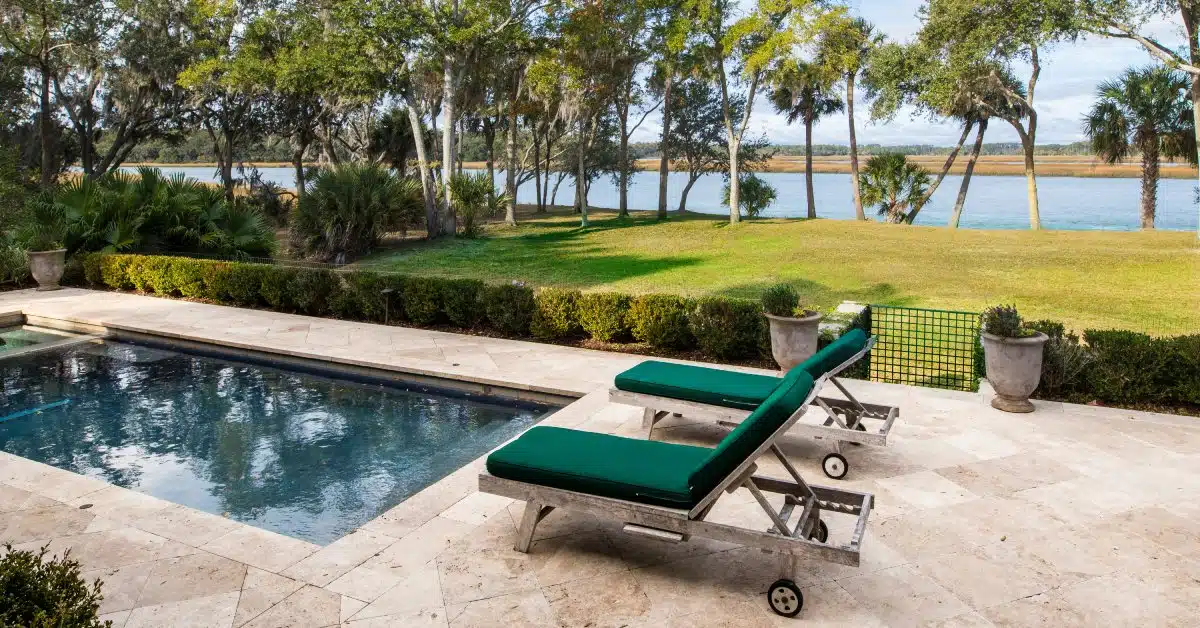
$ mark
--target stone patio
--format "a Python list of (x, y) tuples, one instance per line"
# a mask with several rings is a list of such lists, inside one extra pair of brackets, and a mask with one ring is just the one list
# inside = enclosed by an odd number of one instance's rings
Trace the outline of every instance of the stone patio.
[[(1194, 625), (1200, 590), (1200, 424), (1193, 418), (1042, 402), (1035, 413), (1018, 417), (991, 410), (986, 395), (852, 381), (851, 390), (866, 400), (898, 405), (903, 409), (888, 448), (854, 447), (847, 481), (828, 481), (818, 469), (827, 444), (797, 437), (783, 443), (790, 459), (810, 480), (871, 492), (876, 498), (859, 569), (804, 560), (797, 575), (806, 603), (798, 619), (779, 618), (767, 608), (764, 591), (777, 574), (777, 559), (760, 551), (699, 539), (675, 546), (622, 533), (619, 525), (555, 510), (541, 525), (529, 555), (511, 550), (522, 503), (476, 492), (479, 459), (325, 548), (279, 535), (0, 452), (0, 540), (27, 549), (71, 550), (89, 577), (104, 580), (104, 614), (116, 627), (167, 626), (715, 626), (882, 625), (995, 626)], [(639, 437), (640, 409), (607, 403), (610, 378), (640, 358), (554, 346), (277, 314), (122, 294), (67, 290), (54, 293), (0, 293), (0, 312), (255, 349), (582, 398), (546, 419), (543, 423)], [(710, 519), (766, 528), (769, 522), (744, 490), (722, 498)], [(655, 431), (655, 439), (713, 446), (723, 433), (707, 424), (667, 419)], [(828, 516), (834, 540), (849, 533), (846, 520)], [(783, 475), (775, 461), (759, 463), (767, 475)]]

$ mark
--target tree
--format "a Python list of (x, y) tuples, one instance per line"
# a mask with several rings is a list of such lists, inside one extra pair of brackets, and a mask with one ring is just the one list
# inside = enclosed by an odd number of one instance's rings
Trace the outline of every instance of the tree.
[[(649, 95), (641, 80), (641, 71), (651, 56), (650, 38), (652, 34), (652, 22), (654, 9), (649, 0), (621, 0), (617, 2), (606, 3), (607, 21), (615, 32), (606, 40), (612, 44), (613, 77), (619, 81), (613, 93), (613, 103), (618, 123), (618, 161), (619, 167), (617, 180), (619, 216), (628, 216), (628, 189), (630, 177), (634, 170), (634, 164), (629, 157), (629, 138), (653, 111), (657, 110), (662, 100), (647, 101)], [(639, 109), (641, 116), (633, 123), (632, 117)]]
[[(686, 50), (690, 36), (690, 21), (683, 9), (683, 1), (671, 0), (664, 4), (665, 15), (656, 24), (651, 48), (659, 51), (654, 63), (654, 71), (651, 76), (651, 90), (662, 97), (662, 122), (659, 145), (660, 156), (658, 172), (659, 180), (657, 218), (661, 220), (668, 217), (668, 189), (670, 157), (673, 151), (670, 141), (672, 133), (673, 95), (676, 84), (684, 70), (695, 65), (695, 60), (688, 57)], [(683, 196), (686, 201), (686, 189)]]
[(845, 88), (845, 102), (849, 128), (849, 154), (853, 200), (857, 219), (866, 220), (858, 182), (859, 164), (854, 113), (855, 97), (855, 87), (861, 71), (868, 66), (871, 52), (884, 42), (883, 34), (875, 32), (874, 26), (864, 18), (856, 17), (835, 22), (834, 27), (826, 30), (822, 35), (819, 47), (818, 60), (830, 70), (843, 76)]
[(776, 74), (775, 87), (769, 98), (777, 111), (785, 115), (789, 124), (801, 119), (805, 129), (805, 174), (807, 205), (807, 218), (817, 218), (813, 186), (812, 126), (823, 117), (843, 111), (845, 104), (833, 91), (833, 83), (829, 74), (821, 67), (811, 63), (793, 61)]
[[(1087, 31), (1109, 37), (1132, 40), (1141, 45), (1145, 50), (1171, 67), (1186, 73), (1190, 78), (1189, 94), (1192, 104), (1194, 141), (1200, 145), (1200, 4), (1193, 0), (1082, 0), (1082, 26)], [(1185, 38), (1183, 53), (1152, 34), (1147, 26), (1157, 21), (1171, 19), (1178, 15)], [(1200, 239), (1200, 221), (1198, 221), (1197, 238)]]
[(1190, 82), (1184, 73), (1170, 68), (1149, 66), (1129, 69), (1117, 79), (1103, 82), (1097, 89), (1097, 100), (1084, 120), (1084, 130), (1095, 153), (1109, 163), (1122, 162), (1137, 153), (1141, 153), (1142, 173), (1140, 222), (1142, 229), (1154, 229), (1160, 157), (1171, 158), (1184, 157), (1195, 164), (1196, 150), (1192, 105), (1186, 94)]
[(930, 181), (930, 173), (923, 168), (908, 161), (904, 153), (884, 152), (875, 155), (870, 158), (860, 176), (860, 183), (863, 194), (863, 200), (866, 205), (877, 205), (878, 215), (888, 222), (896, 223), (907, 222), (906, 213), (919, 202), (924, 195)]
[[(1031, 229), (1040, 229), (1040, 224), (1034, 156), (1038, 120), (1034, 100), (1041, 69), (1040, 53), (1056, 43), (1073, 39), (1079, 30), (1075, 0), (932, 0), (921, 11), (922, 27), (918, 36), (923, 46), (944, 59), (945, 65), (959, 78), (941, 83), (941, 88), (962, 91), (958, 84), (965, 81), (977, 85), (980, 92), (992, 90), (1001, 93), (1011, 106), (998, 110), (985, 100), (978, 103), (990, 116), (1005, 120), (1017, 131), (1023, 148)], [(1014, 89), (1005, 81), (1005, 76), (1015, 76), (1017, 63), (1027, 64), (1030, 69), (1023, 93)]]

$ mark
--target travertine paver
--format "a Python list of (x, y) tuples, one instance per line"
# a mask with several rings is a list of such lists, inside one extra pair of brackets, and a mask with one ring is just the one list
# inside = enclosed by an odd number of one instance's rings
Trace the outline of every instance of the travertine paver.
[[(618, 524), (559, 510), (546, 517), (527, 556), (510, 549), (522, 503), (476, 492), (479, 459), (327, 547), (318, 547), (0, 452), (0, 539), (23, 549), (71, 550), (89, 577), (104, 580), (104, 617), (121, 626), (555, 626), (994, 626), (1195, 625), (1194, 609), (1200, 606), (1200, 430), (1195, 419), (1039, 401), (1033, 415), (1009, 416), (987, 407), (986, 396), (850, 381), (855, 394), (903, 408), (889, 448), (853, 448), (851, 475), (841, 485), (877, 496), (859, 569), (812, 560), (800, 560), (796, 577), (806, 596), (804, 611), (793, 621), (769, 612), (762, 593), (775, 575), (776, 560), (760, 552), (700, 538), (676, 546), (623, 534)], [(586, 396), (545, 420), (550, 424), (632, 436), (640, 435), (640, 410), (608, 403), (605, 390), (612, 376), (639, 358), (543, 345), (258, 312), (121, 294), (66, 291), (0, 293), (0, 309), (71, 321), (512, 386)], [(663, 421), (655, 439), (712, 446), (724, 433), (712, 425), (674, 418)], [(710, 519), (742, 525), (768, 525), (750, 496), (741, 491), (720, 500)], [(826, 484), (818, 465), (825, 445), (810, 439), (786, 439), (783, 449), (805, 476)], [(850, 533), (845, 520), (828, 518), (833, 538)], [(774, 459), (759, 462), (767, 474), (783, 474)]]

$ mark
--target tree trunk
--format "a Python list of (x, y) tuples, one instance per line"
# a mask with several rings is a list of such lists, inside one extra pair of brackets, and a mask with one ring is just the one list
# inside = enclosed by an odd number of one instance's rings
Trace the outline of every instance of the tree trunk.
[(580, 135), (578, 143), (576, 193), (577, 205), (581, 215), (581, 227), (589, 227), (588, 217), (586, 173), (586, 152), (587, 148), (585, 122), (581, 118), (580, 125)]
[(851, 179), (853, 199), (857, 220), (867, 220), (862, 203), (859, 176), (859, 167), (856, 137), (856, 126), (854, 116), (854, 91), (856, 79), (856, 72), (849, 72), (847, 79), (846, 100), (849, 125), (849, 153), (851, 173)]
[(223, 131), (224, 139), (224, 145), (222, 153), (223, 157), (219, 157), (219, 167), (225, 191), (227, 201), (233, 204), (234, 198), (234, 182), (232, 174), (232, 165), (234, 148), (232, 138), (227, 129)]
[(304, 148), (297, 148), (293, 155), (293, 163), (295, 174), (296, 197), (298, 201), (304, 196), (305, 182), (303, 158), (304, 152)]
[(455, 148), (455, 114), (454, 110), (455, 86), (453, 67), (453, 59), (449, 54), (443, 57), (443, 83), (442, 112), (444, 117), (442, 130), (443, 138), (442, 170), (443, 192), (443, 219), (445, 223), (442, 227), (446, 233), (455, 233), (455, 227), (452, 196), (449, 183), (453, 174), (454, 165), (456, 161)]
[(735, 223), (740, 222), (740, 176), (739, 170), (738, 155), (740, 151), (740, 144), (735, 138), (730, 137), (728, 141), (729, 161), (729, 170), (730, 176), (729, 185), (730, 189), (729, 200), (730, 222)]
[(489, 204), (494, 202), (495, 194), (494, 188), (495, 160), (494, 141), (495, 143), (495, 127), (486, 122), (484, 133), (487, 153), (486, 164), (488, 181), (491, 184), (488, 191)]
[(813, 123), (812, 118), (805, 116), (805, 175), (807, 206), (807, 219), (813, 219), (817, 218), (813, 186), (813, 178), (812, 129)]
[(41, 161), (40, 184), (43, 189), (48, 189), (53, 185), (55, 172), (55, 135), (52, 123), (50, 93), (51, 77), (48, 68), (43, 65), (41, 69), (41, 80), (39, 98), (39, 114)]
[(432, 239), (440, 233), (437, 214), (436, 199), (429, 162), (427, 157), (425, 140), (422, 126), (415, 100), (406, 97), (408, 106), (406, 107), (414, 140), (423, 192), (426, 218), (427, 239)]
[(512, 226), (516, 225), (515, 211), (517, 195), (517, 144), (518, 134), (517, 121), (516, 94), (509, 103), (508, 120), (508, 136), (505, 167), (506, 173), (506, 190), (509, 200), (505, 210), (505, 224)]
[(688, 195), (694, 184), (698, 180), (699, 176), (698, 174), (695, 175), (689, 174), (689, 178), (688, 182), (682, 190), (680, 202), (677, 210), (679, 214), (684, 214), (686, 211), (686, 204)]
[(937, 177), (929, 188), (921, 198), (915, 207), (906, 216), (904, 221), (908, 224), (913, 224), (916, 217), (940, 185), (955, 161), (965, 141), (974, 125), (974, 120), (968, 120), (964, 127), (963, 131), (958, 142), (948, 157)]
[[(1200, 75), (1193, 75), (1191, 83), (1190, 95), (1193, 106), (1193, 121), (1197, 145), (1200, 146)], [(1189, 42), (1192, 42), (1191, 49), (1191, 60), (1194, 65), (1200, 62), (1200, 52), (1195, 45), (1195, 33), (1189, 28), (1188, 30)], [(1200, 201), (1198, 204), (1197, 240), (1200, 240)]]
[[(565, 171), (556, 173), (556, 179), (550, 194), (550, 198), (549, 203), (550, 207), (554, 207), (556, 204), (556, 199), (558, 190), (561, 183), (566, 177)], [(549, 182), (549, 174), (547, 177), (547, 185)]]
[(1159, 147), (1158, 138), (1152, 135), (1142, 145), (1142, 172), (1140, 225), (1142, 230), (1153, 230), (1155, 226), (1155, 221), (1157, 194), (1157, 188), (1159, 176)]
[(988, 125), (988, 119), (984, 118), (979, 121), (975, 141), (970, 156), (966, 165), (963, 177), (950, 221), (948, 226), (953, 229), (958, 228), (973, 171), (981, 151), (984, 135)]
[[(544, 212), (544, 208), (542, 192), (542, 169), (540, 149), (541, 147), (541, 137), (535, 126), (533, 137), (533, 158), (534, 172), (535, 194), (535, 211), (540, 214)], [(514, 198), (511, 202), (515, 202)]]
[(620, 136), (618, 150), (618, 161), (619, 167), (618, 176), (619, 206), (618, 217), (628, 217), (628, 193), (629, 177), (631, 166), (628, 162), (628, 146), (627, 123), (628, 107), (625, 112), (620, 118), (619, 129)]
[[(543, 205), (538, 211), (545, 212), (547, 208), (553, 206), (553, 198), (549, 196), (550, 186), (550, 178), (552, 170), (552, 159), (553, 139), (548, 125), (545, 137), (546, 144), (545, 155), (544, 179), (541, 197)], [(555, 188), (556, 193), (558, 184), (556, 181)]]
[(1034, 158), (1034, 148), (1032, 136), (1025, 135), (1022, 139), (1024, 151), (1024, 168), (1027, 184), (1027, 192), (1029, 207), (1030, 228), (1038, 231), (1041, 227)]
[(668, 217), (668, 206), (667, 202), (669, 170), (669, 144), (671, 117), (671, 95), (673, 84), (673, 68), (668, 68), (665, 79), (662, 121), (662, 132), (660, 142), (659, 185), (657, 216), (660, 220)]

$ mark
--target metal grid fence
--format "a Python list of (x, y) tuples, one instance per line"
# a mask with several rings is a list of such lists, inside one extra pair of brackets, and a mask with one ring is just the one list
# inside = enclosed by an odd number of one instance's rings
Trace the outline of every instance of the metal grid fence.
[(981, 360), (979, 347), (980, 317), (979, 313), (876, 305), (870, 306), (870, 329), (879, 338), (870, 358), (869, 380), (968, 391), (978, 391), (977, 361)]

